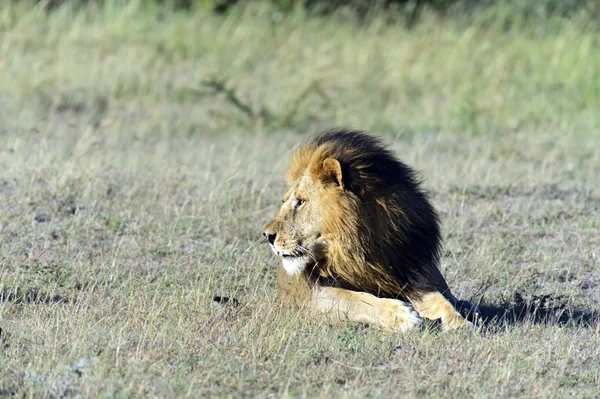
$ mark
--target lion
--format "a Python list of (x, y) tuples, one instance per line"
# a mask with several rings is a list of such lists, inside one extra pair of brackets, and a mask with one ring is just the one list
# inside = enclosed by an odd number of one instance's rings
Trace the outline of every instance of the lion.
[(338, 129), (324, 132), (301, 145), (293, 154), (287, 177), (290, 187), (283, 197), (280, 209), (264, 231), (264, 235), (274, 253), (281, 258), (283, 268), (279, 269), (277, 279), (279, 297), (324, 312), (332, 322), (352, 321), (397, 331), (407, 331), (421, 324), (423, 319), (440, 320), (444, 330), (474, 324), (480, 311), (472, 303), (457, 300), (452, 294), (438, 266), (440, 257), (441, 239), (439, 218), (412, 169), (394, 157), (378, 138), (362, 131)]

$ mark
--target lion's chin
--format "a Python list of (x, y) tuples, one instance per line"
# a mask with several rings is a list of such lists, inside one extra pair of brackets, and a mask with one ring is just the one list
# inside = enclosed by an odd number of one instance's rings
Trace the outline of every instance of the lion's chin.
[(292, 276), (299, 273), (305, 269), (309, 262), (309, 258), (306, 256), (293, 257), (289, 256), (290, 257), (284, 257), (282, 261), (284, 268), (289, 275)]

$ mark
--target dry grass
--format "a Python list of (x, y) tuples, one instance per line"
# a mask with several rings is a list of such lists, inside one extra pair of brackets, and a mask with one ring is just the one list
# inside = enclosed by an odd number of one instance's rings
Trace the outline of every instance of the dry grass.
[[(430, 17), (414, 31), (374, 22), (367, 27), (307, 19), (298, 12), (282, 21), (269, 10), (256, 6), (222, 20), (201, 10), (187, 15), (131, 4), (123, 8), (109, 2), (106, 8), (73, 13), (65, 8), (53, 14), (11, 6), (0, 9), (0, 249), (0, 396), (213, 396), (594, 397), (600, 395), (600, 337), (597, 325), (600, 276), (600, 80), (597, 36), (570, 19), (542, 34), (522, 28), (507, 30), (475, 23), (466, 27)], [(283, 188), (283, 171), (292, 147), (309, 134), (339, 124), (383, 133), (403, 160), (421, 170), (445, 225), (444, 273), (459, 297), (480, 300), (489, 315), (511, 314), (477, 334), (415, 331), (403, 336), (350, 325), (340, 329), (278, 307), (274, 302), (276, 260), (261, 242), (261, 230), (275, 211)], [(202, 85), (208, 79), (223, 79), (253, 113), (243, 113), (225, 97)], [(215, 306), (213, 294), (224, 293), (239, 300), (239, 306)], [(299, 96), (310, 85), (321, 88)], [(277, 117), (264, 119), (262, 109)]]

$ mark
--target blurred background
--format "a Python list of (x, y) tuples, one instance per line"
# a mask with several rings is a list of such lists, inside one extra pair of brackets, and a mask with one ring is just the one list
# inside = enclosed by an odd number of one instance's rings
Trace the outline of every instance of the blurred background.
[(342, 124), (383, 133), (426, 131), (492, 135), (527, 130), (542, 131), (562, 129), (585, 131), (598, 128), (599, 64), (597, 53), (600, 4), (591, 0), (494, 1), (490, 0), (336, 1), (305, 0), (241, 1), (68, 1), (52, 0), (37, 2), (4, 2), (0, 28), (2, 32), (2, 88), (4, 112), (55, 115), (71, 114), (80, 123), (90, 122), (99, 127), (112, 122), (131, 123), (139, 127), (125, 129), (131, 134), (189, 136), (241, 129), (247, 131), (305, 131)]

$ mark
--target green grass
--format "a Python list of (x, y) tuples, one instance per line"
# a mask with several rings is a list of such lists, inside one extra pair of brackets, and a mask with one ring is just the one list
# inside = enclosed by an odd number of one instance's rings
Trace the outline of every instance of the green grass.
[[(483, 13), (468, 24), (429, 15), (413, 30), (375, 20), (365, 26), (308, 17), (299, 11), (283, 16), (257, 4), (221, 19), (202, 9), (186, 13), (109, 1), (104, 8), (60, 9), (50, 14), (12, 4), (0, 10), (0, 396), (211, 396), (594, 397), (600, 395), (600, 339), (597, 323), (600, 270), (600, 44), (596, 31), (576, 18), (547, 21), (547, 25), (504, 24)], [(525, 310), (531, 317), (486, 328), (480, 334), (415, 331), (402, 335), (349, 325), (341, 328), (276, 305), (276, 260), (261, 242), (262, 229), (274, 214), (284, 188), (283, 172), (294, 144), (321, 129), (340, 125), (364, 129), (383, 135), (402, 160), (420, 170), (444, 223), (445, 250), (441, 267), (456, 295), (481, 301), (491, 314), (502, 309)], [(205, 82), (220, 81), (252, 112), (245, 112)], [(223, 292), (239, 300), (241, 306), (215, 306), (212, 297)]]

